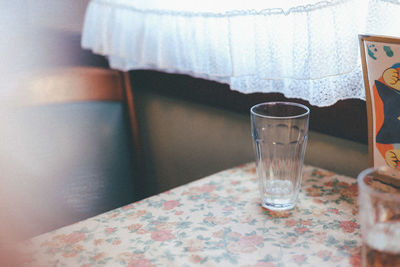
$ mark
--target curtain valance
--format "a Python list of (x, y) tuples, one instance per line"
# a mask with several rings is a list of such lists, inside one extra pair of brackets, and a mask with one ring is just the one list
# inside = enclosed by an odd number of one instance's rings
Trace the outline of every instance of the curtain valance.
[(279, 92), (290, 98), (299, 98), (307, 100), (313, 105), (322, 106), (332, 105), (338, 100), (352, 98), (365, 99), (358, 41), (358, 34), (372, 34), (400, 36), (400, 1), (388, 0), (278, 1), (243, 1), (221, 0), (217, 1), (169, 0), (91, 0), (86, 14), (82, 40), (83, 47), (108, 57), (111, 67), (122, 70), (148, 69), (185, 74), (229, 84), (232, 89), (245, 93), (262, 92)]

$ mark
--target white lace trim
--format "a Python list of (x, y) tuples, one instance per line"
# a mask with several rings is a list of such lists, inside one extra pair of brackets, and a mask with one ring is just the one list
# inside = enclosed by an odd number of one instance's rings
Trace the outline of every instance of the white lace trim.
[(231, 10), (224, 12), (192, 12), (181, 10), (145, 8), (129, 4), (128, 0), (92, 0), (88, 7), (83, 31), (82, 46), (95, 52), (109, 57), (110, 65), (114, 68), (122, 70), (141, 69), (152, 69), (166, 72), (186, 74), (229, 84), (232, 89), (243, 93), (264, 92), (279, 92), (288, 97), (307, 99), (312, 105), (323, 106), (331, 105), (339, 100), (351, 98), (365, 99), (361, 72), (358, 39), (360, 33), (400, 36), (400, 8), (399, 1), (389, 0), (369, 0), (368, 4), (363, 0), (318, 1), (312, 4), (281, 9), (272, 9)]
[[(229, 10), (222, 12), (207, 12), (185, 11), (180, 11), (164, 9), (148, 8), (138, 8), (129, 4), (125, 1), (105, 0), (92, 0), (92, 2), (109, 7), (133, 11), (133, 12), (137, 12), (150, 14), (151, 13), (159, 15), (186, 16), (218, 17), (240, 16), (257, 15), (274, 15), (281, 14), (288, 15), (292, 13), (305, 12), (309, 12), (317, 9), (326, 8), (337, 5), (341, 4), (341, 3), (350, 1), (352, 0), (341, 0), (323, 1), (319, 1), (315, 3), (304, 5), (298, 5), (287, 8), (263, 8), (259, 10), (254, 9), (238, 10)], [(388, 1), (394, 2), (397, 0), (385, 0)]]

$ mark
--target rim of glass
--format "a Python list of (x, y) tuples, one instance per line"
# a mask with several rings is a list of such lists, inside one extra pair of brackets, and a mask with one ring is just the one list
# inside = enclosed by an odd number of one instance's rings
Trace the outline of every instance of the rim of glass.
[[(265, 118), (280, 119), (290, 119), (303, 117), (309, 115), (310, 111), (310, 109), (306, 106), (305, 105), (294, 102), (274, 101), (272, 102), (265, 102), (257, 104), (251, 107), (250, 112), (251, 110), (251, 114), (261, 117)], [(281, 105), (292, 106), (296, 106), (304, 109), (304, 113), (298, 114), (299, 115), (287, 116), (273, 116), (261, 114), (257, 112), (253, 111), (258, 107), (263, 106), (267, 106), (276, 105), (278, 104)]]
[(398, 195), (385, 192), (382, 192), (372, 188), (365, 183), (363, 178), (367, 176), (367, 175), (380, 170), (391, 170), (393, 169), (385, 166), (380, 166), (382, 167), (373, 167), (366, 169), (359, 173), (357, 180), (359, 187), (359, 193), (360, 195), (361, 190), (366, 192), (370, 194), (385, 200), (398, 201), (400, 201), (400, 194), (398, 194)]

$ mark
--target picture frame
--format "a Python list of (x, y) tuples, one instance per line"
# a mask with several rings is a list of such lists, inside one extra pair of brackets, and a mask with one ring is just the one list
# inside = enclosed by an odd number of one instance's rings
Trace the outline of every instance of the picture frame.
[[(400, 171), (400, 38), (383, 36), (359, 35), (362, 65), (366, 97), (368, 123), (369, 157), (369, 166), (374, 167), (387, 166)], [(393, 172), (391, 176), (399, 176)]]

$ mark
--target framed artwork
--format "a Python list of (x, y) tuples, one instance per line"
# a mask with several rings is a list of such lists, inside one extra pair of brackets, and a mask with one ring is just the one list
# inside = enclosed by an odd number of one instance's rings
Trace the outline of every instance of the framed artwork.
[(366, 93), (368, 120), (369, 152), (370, 165), (375, 167), (384, 165), (400, 170), (400, 38), (396, 38), (380, 36), (373, 36), (359, 35), (364, 81)]

